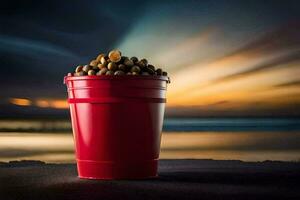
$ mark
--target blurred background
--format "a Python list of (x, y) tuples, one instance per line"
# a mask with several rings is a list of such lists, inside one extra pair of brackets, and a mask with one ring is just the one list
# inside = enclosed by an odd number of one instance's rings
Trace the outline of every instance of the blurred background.
[(171, 79), (168, 89), (166, 112), (163, 129), (161, 158), (237, 159), (251, 161), (274, 160), (300, 161), (300, 1), (221, 1), (178, 1), (174, 0), (158, 1), (57, 1), (10, 1), (1, 1), (0, 34), (1, 87), (0, 100), (0, 161), (24, 159), (42, 160), (48, 162), (74, 162), (72, 133), (63, 77), (74, 70), (77, 65), (86, 64), (100, 53), (116, 48), (122, 51), (123, 55), (147, 58), (149, 62), (168, 71)]

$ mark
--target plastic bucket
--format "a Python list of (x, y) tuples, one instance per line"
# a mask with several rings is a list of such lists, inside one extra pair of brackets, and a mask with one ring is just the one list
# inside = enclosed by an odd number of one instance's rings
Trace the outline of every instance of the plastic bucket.
[(71, 117), (75, 147), (78, 173), (80, 178), (99, 179), (134, 179), (154, 177), (157, 176), (157, 171), (160, 148), (161, 134), (166, 99), (167, 77), (159, 76), (89, 76), (75, 77), (67, 76), (64, 81), (68, 89), (68, 100), (70, 108)]

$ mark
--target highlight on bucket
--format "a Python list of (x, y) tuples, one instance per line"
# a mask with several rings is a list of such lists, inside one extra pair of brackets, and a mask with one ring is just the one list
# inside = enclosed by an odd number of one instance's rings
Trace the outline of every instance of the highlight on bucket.
[(158, 163), (165, 106), (167, 85), (170, 81), (168, 74), (159, 68), (156, 68), (145, 59), (140, 60), (136, 57), (128, 57), (122, 56), (120, 51), (114, 50), (108, 53), (99, 55), (87, 65), (80, 65), (75, 69), (75, 73), (69, 73), (64, 80), (68, 90), (68, 103), (69, 103), (75, 146), (78, 175), (80, 178), (97, 179), (137, 179), (153, 177), (157, 176)]

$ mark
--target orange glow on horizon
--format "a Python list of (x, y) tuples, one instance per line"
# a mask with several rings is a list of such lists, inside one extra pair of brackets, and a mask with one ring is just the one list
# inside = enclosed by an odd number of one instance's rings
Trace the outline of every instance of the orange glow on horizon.
[[(287, 53), (280, 54), (252, 50), (254, 51), (237, 53), (231, 56), (226, 56), (220, 59), (207, 63), (199, 62), (190, 66), (187, 66), (184, 70), (178, 71), (171, 78), (172, 82), (169, 86), (167, 95), (168, 101), (168, 106), (172, 107), (183, 106), (206, 106), (208, 109), (212, 107), (219, 109), (231, 109), (243, 107), (246, 108), (251, 108), (254, 104), (258, 102), (266, 107), (279, 107), (282, 105), (300, 103), (300, 98), (290, 98), (288, 97), (300, 95), (300, 85), (296, 83), (299, 81), (300, 68), (298, 67), (300, 64), (299, 60), (284, 62), (286, 63), (276, 63), (277, 58)], [(295, 84), (278, 88), (275, 86), (295, 82)], [(223, 102), (221, 105), (217, 102)]]
[(35, 101), (35, 105), (38, 107), (45, 108), (64, 109), (68, 109), (69, 107), (67, 101), (62, 99), (39, 99)]
[[(232, 42), (226, 46), (221, 45), (224, 40), (221, 29), (212, 26), (191, 35), (178, 37), (176, 41), (163, 48), (157, 48), (153, 55), (153, 51), (142, 50), (141, 54), (145, 55), (156, 67), (161, 67), (168, 72), (172, 83), (168, 85), (167, 98), (167, 107), (171, 108), (194, 107), (198, 107), (202, 110), (232, 111), (247, 110), (251, 111), (258, 108), (269, 109), (278, 109), (296, 107), (300, 105), (300, 67), (299, 47), (292, 44), (296, 38), (288, 32), (281, 32), (277, 33), (282, 37), (268, 37), (271, 35), (265, 35), (255, 36), (248, 40), (237, 46)], [(41, 98), (33, 101), (33, 105), (41, 108), (68, 109), (68, 104), (66, 100), (62, 99)], [(135, 47), (136, 37), (132, 37), (132, 41), (126, 41), (127, 50), (135, 52), (136, 48), (131, 49), (132, 45)], [(23, 101), (12, 101), (13, 104), (27, 106), (32, 104), (29, 100), (23, 99)], [(271, 34), (276, 34), (276, 30)], [(161, 42), (164, 43), (163, 37)]]
[(10, 98), (9, 101), (10, 103), (15, 105), (22, 106), (29, 106), (33, 103), (29, 100), (24, 98)]
[(57, 109), (65, 109), (69, 108), (69, 106), (66, 100), (55, 100), (51, 101), (51, 107)]
[(10, 98), (9, 101), (12, 104), (20, 106), (36, 106), (42, 108), (46, 108), (63, 109), (68, 109), (69, 107), (67, 101), (63, 99), (43, 99), (31, 100), (23, 98)]
[[(300, 92), (300, 85), (293, 85), (281, 87), (276, 87), (276, 85), (298, 80), (298, 75), (300, 71), (298, 62), (295, 63), (287, 64), (274, 69), (261, 71), (241, 77), (236, 77), (215, 82), (213, 81), (204, 81), (200, 84), (196, 84), (186, 88), (174, 87), (176, 88), (171, 88), (168, 94), (168, 106), (203, 106), (225, 101), (236, 104), (254, 102), (262, 102), (267, 106), (272, 104), (277, 105), (278, 102), (285, 98), (287, 103), (291, 96), (299, 96)], [(293, 102), (300, 102), (299, 99), (293, 98)], [(226, 106), (226, 104), (222, 104), (222, 106)]]
[[(205, 115), (206, 111), (226, 111), (230, 114), (238, 113), (245, 116), (248, 112), (240, 112), (240, 110), (251, 112), (256, 109), (277, 110), (281, 111), (289, 109), (289, 113), (300, 106), (300, 80), (299, 34), (299, 30), (293, 27), (279, 26), (255, 32), (253, 34), (236, 38), (223, 26), (212, 23), (187, 30), (179, 29), (175, 32), (164, 27), (157, 26), (158, 22), (149, 21), (141, 25), (156, 36), (142, 34), (141, 27), (132, 30), (119, 45), (120, 50), (136, 55), (136, 46), (144, 47), (137, 52), (138, 57), (142, 56), (148, 58), (153, 65), (167, 71), (172, 83), (168, 85), (167, 98), (167, 106), (175, 112), (178, 108), (178, 114), (188, 115), (195, 112), (199, 109)], [(160, 34), (161, 29), (170, 34)], [(144, 43), (151, 44), (145, 47)], [(174, 23), (173, 18), (169, 23)]]
[(49, 101), (45, 100), (37, 100), (35, 104), (36, 106), (44, 108), (50, 107), (50, 105)]

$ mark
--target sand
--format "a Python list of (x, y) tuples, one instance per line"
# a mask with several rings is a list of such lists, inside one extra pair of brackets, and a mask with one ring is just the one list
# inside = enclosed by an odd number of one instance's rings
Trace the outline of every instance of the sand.
[(0, 199), (6, 200), (19, 199), (57, 199), (127, 199), (244, 199), (300, 199), (300, 162), (273, 162), (271, 161), (259, 162), (225, 161), (221, 160), (161, 160), (159, 167), (159, 178), (154, 179), (142, 180), (103, 181), (95, 180), (84, 180), (76, 177), (76, 164), (50, 164), (39, 161), (21, 161), (4, 163), (0, 163)]

